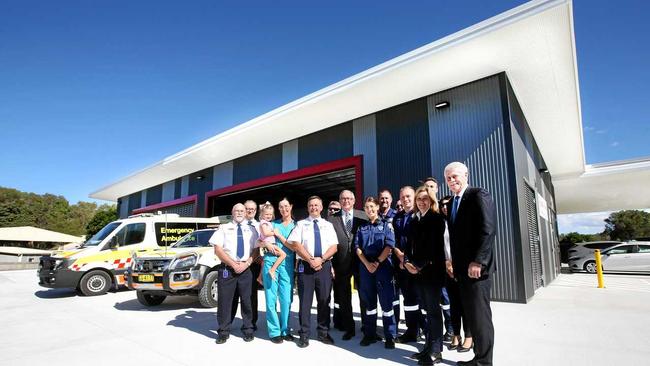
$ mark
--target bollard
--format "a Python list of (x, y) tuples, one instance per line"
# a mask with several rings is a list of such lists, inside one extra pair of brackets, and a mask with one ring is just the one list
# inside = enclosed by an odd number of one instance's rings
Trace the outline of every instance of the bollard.
[(598, 282), (598, 288), (604, 288), (604, 282), (602, 268), (602, 262), (601, 257), (600, 250), (595, 250), (594, 256), (595, 255), (596, 266), (596, 270)]

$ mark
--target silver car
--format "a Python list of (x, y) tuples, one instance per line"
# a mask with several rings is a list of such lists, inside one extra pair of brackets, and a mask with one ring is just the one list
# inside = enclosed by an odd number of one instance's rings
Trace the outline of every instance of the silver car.
[(583, 256), (590, 254), (593, 256), (594, 251), (597, 249), (603, 252), (604, 250), (619, 244), (624, 244), (620, 241), (594, 241), (590, 242), (575, 243), (575, 245), (568, 249), (568, 258), (578, 257)]
[[(650, 242), (639, 242), (633, 241), (616, 245), (601, 252), (602, 266), (603, 271), (608, 272), (623, 272), (650, 273)], [(571, 271), (586, 271), (590, 273), (596, 273), (596, 268), (594, 255), (593, 252), (576, 255), (569, 258), (569, 263)]]

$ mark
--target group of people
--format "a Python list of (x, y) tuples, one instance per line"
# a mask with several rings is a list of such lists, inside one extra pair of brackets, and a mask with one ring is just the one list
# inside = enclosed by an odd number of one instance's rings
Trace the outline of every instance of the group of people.
[[(330, 332), (330, 323), (343, 332), (342, 340), (354, 338), (356, 328), (352, 313), (352, 277), (359, 289), (362, 338), (359, 345), (366, 346), (383, 339), (385, 348), (394, 348), (396, 343), (416, 342), (421, 334), (425, 339), (423, 348), (413, 356), (421, 366), (442, 362), (443, 340), (447, 340), (449, 349), (463, 352), (474, 349), (474, 359), (458, 363), (464, 365), (491, 365), (494, 336), (490, 305), (491, 274), (495, 269), (493, 254), (496, 228), (496, 210), (491, 196), (485, 189), (468, 187), (468, 169), (463, 163), (453, 162), (444, 169), (445, 180), (453, 195), (437, 200), (437, 180), (427, 177), (419, 188), (405, 186), (400, 189), (397, 209), (392, 208), (392, 196), (388, 190), (381, 190), (377, 197), (366, 197), (362, 211), (354, 209), (355, 195), (346, 189), (340, 193), (339, 200), (329, 203), (327, 217), (322, 217), (323, 203), (319, 196), (311, 196), (307, 201), (308, 217), (296, 222), (292, 216), (292, 204), (286, 197), (277, 204), (278, 219), (272, 204), (260, 205), (259, 221), (255, 219), (258, 206), (252, 200), (232, 207), (232, 221), (221, 225), (210, 240), (223, 265), (219, 269), (218, 294), (218, 345), (228, 340), (237, 305), (241, 304), (243, 340), (253, 341), (257, 318), (257, 280), (259, 275), (264, 287), (268, 333), (272, 342), (294, 341), (301, 349), (309, 345), (312, 303), (315, 295), (317, 304), (317, 339), (326, 344), (335, 344)], [(293, 296), (294, 274), (300, 303), (298, 337), (293, 337), (289, 323), (290, 308)], [(405, 313), (406, 332), (398, 336), (397, 327), (401, 310)], [(376, 335), (377, 316), (383, 321), (383, 337)], [(334, 298), (333, 318), (330, 307), (332, 289)], [(443, 313), (447, 313), (445, 322), (446, 335), (443, 331)], [(461, 324), (466, 340), (461, 339)]]

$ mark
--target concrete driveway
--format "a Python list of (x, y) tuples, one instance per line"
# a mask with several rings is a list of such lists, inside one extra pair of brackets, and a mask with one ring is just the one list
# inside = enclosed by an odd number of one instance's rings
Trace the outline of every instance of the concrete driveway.
[[(365, 348), (359, 346), (360, 333), (350, 341), (341, 341), (341, 332), (331, 332), (337, 344), (329, 347), (312, 339), (308, 348), (302, 349), (291, 343), (276, 345), (270, 342), (266, 333), (264, 311), (260, 311), (259, 329), (253, 342), (245, 343), (241, 338), (239, 318), (235, 321), (233, 335), (225, 345), (215, 345), (216, 315), (214, 309), (202, 309), (194, 298), (173, 298), (156, 308), (145, 308), (138, 303), (133, 292), (124, 290), (97, 297), (81, 297), (68, 290), (48, 290), (38, 286), (35, 270), (0, 272), (0, 365), (33, 365), (42, 362), (48, 365), (134, 365), (193, 365), (236, 364), (292, 365), (303, 363), (310, 365), (334, 365), (404, 364), (417, 365), (407, 357), (416, 350), (415, 345), (399, 345), (393, 350), (385, 350), (380, 342)], [(606, 289), (597, 289), (595, 276), (586, 274), (563, 274), (549, 286), (539, 290), (530, 304), (493, 303), (496, 334), (495, 365), (632, 365), (647, 364), (650, 357), (650, 276), (632, 276), (606, 275)], [(444, 351), (445, 364), (452, 365), (458, 360), (469, 360), (473, 354)], [(297, 299), (294, 300), (291, 324), (297, 329)], [(264, 308), (263, 295), (260, 291), (260, 309)]]

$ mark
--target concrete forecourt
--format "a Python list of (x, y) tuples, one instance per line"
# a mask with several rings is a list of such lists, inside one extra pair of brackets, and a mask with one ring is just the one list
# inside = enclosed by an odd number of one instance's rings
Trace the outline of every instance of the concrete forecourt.
[[(107, 365), (111, 364), (192, 365), (235, 363), (245, 365), (263, 362), (268, 365), (291, 365), (310, 360), (310, 365), (339, 365), (416, 364), (407, 357), (417, 350), (414, 344), (398, 344), (395, 350), (386, 350), (380, 342), (368, 347), (359, 347), (360, 334), (349, 341), (340, 341), (341, 333), (333, 330), (332, 335), (337, 341), (334, 347), (315, 342), (307, 349), (301, 349), (289, 342), (277, 345), (268, 340), (264, 316), (264, 296), (260, 296), (260, 327), (253, 342), (247, 344), (241, 339), (239, 314), (233, 325), (231, 340), (223, 346), (216, 345), (216, 310), (202, 308), (195, 297), (170, 298), (158, 307), (145, 307), (136, 300), (134, 291), (122, 290), (95, 297), (80, 297), (72, 290), (43, 288), (37, 285), (35, 270), (0, 272), (0, 365), (32, 365), (44, 362), (49, 365)], [(585, 274), (562, 274), (552, 284), (537, 291), (532, 301), (526, 305), (497, 302), (492, 303), (496, 333), (494, 362), (499, 365), (590, 365), (646, 364), (650, 354), (650, 339), (646, 336), (650, 321), (647, 311), (650, 300), (650, 276), (605, 275), (605, 289), (596, 289), (596, 276)], [(444, 349), (444, 364), (452, 365), (459, 360), (470, 360), (472, 352), (462, 354)], [(298, 300), (294, 298), (290, 323), (295, 330), (298, 326), (297, 315)], [(359, 309), (355, 308), (355, 322), (359, 326)]]

